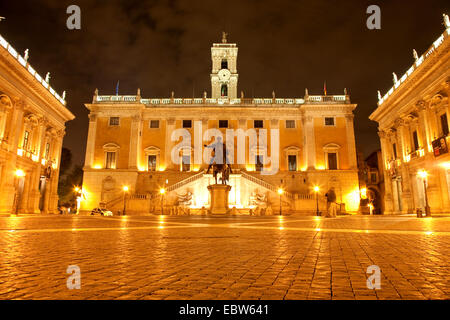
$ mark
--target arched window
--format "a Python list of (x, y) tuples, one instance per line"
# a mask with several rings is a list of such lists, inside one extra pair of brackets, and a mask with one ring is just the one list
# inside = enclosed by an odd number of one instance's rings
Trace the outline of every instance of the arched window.
[(221, 63), (221, 69), (228, 69), (228, 63), (226, 59), (223, 59)]
[(221, 89), (221, 96), (223, 97), (227, 97), (228, 95), (228, 86), (226, 84), (222, 84)]

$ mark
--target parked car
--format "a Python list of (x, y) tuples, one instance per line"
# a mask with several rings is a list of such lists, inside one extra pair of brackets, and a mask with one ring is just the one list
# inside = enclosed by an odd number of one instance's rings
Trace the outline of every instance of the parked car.
[(105, 209), (99, 208), (95, 208), (91, 211), (91, 215), (96, 215), (109, 216), (113, 216), (113, 213), (110, 211)]

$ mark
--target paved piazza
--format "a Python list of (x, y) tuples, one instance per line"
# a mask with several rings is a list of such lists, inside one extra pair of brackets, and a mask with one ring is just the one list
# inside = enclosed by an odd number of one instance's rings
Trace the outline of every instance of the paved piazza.
[[(421, 219), (411, 216), (344, 216), (333, 219), (318, 217), (193, 217), (159, 216), (127, 217), (27, 216), (23, 217), (0, 217), (0, 299), (277, 299), (450, 299), (450, 216)], [(378, 265), (381, 270), (381, 290), (371, 290), (366, 287), (366, 268), (371, 265)], [(66, 283), (69, 276), (66, 272), (68, 265), (78, 265), (81, 271), (81, 290), (68, 290)]]

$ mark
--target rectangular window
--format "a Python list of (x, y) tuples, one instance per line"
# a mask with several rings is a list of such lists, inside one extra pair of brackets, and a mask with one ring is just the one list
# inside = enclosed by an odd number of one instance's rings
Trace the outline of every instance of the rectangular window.
[(260, 172), (263, 170), (263, 156), (261, 155), (257, 155), (255, 159), (256, 160), (255, 163), (255, 171)]
[(50, 150), (50, 143), (46, 143), (44, 155), (45, 160), (46, 159), (48, 159)]
[(295, 120), (286, 120), (286, 128), (294, 129), (295, 127)]
[(325, 126), (334, 126), (335, 124), (335, 118), (333, 117), (325, 117)]
[(150, 120), (150, 128), (155, 129), (159, 128), (159, 120)]
[(112, 126), (119, 126), (120, 120), (120, 118), (118, 117), (110, 117), (109, 120), (109, 125)]
[(375, 173), (371, 173), (371, 183), (377, 183), (377, 174)]
[(413, 137), (414, 151), (418, 150), (419, 149), (419, 145), (417, 131), (414, 131), (413, 133)]
[(182, 171), (190, 171), (190, 157), (188, 154), (187, 156), (183, 155), (182, 158)]
[(219, 128), (228, 128), (228, 120), (219, 120)]
[(443, 134), (443, 136), (447, 136), (449, 133), (449, 129), (448, 125), (447, 114), (445, 113), (440, 116), (441, 126)]
[(192, 120), (183, 120), (183, 128), (191, 128), (192, 126)]
[(297, 171), (297, 156), (295, 155), (288, 155), (288, 166), (289, 171)]
[(115, 169), (116, 167), (116, 152), (106, 152), (106, 169)]
[(328, 169), (331, 170), (337, 170), (337, 154), (335, 153), (328, 153)]
[(394, 142), (392, 146), (393, 146), (393, 151), (394, 159), (397, 159), (397, 154), (396, 145)]
[(151, 171), (156, 171), (156, 155), (149, 155), (148, 158), (148, 170)]
[(263, 120), (254, 120), (254, 128), (262, 128), (264, 127)]
[(24, 149), (26, 150), (28, 146), (29, 138), (29, 132), (27, 131), (24, 132), (23, 148)]

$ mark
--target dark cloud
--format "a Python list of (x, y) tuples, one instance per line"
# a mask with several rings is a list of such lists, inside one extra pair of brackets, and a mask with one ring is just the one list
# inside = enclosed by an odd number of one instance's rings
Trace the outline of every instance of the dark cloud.
[[(41, 1), (29, 0), (0, 2), (0, 14), (8, 19), (0, 23), (0, 32), (19, 52), (30, 48), (30, 62), (43, 76), (49, 70), (52, 75), (52, 86), (60, 92), (67, 90), (68, 106), (78, 118), (68, 124), (65, 145), (75, 153), (74, 161), (83, 163), (88, 121), (87, 112), (83, 104), (91, 101), (94, 88), (99, 88), (100, 94), (114, 94), (116, 83), (120, 78), (120, 93), (135, 94), (138, 87), (142, 89), (142, 95), (146, 97), (168, 97), (173, 89), (178, 97), (200, 96), (204, 90), (210, 91), (209, 79), (210, 67), (210, 45), (221, 39), (221, 31), (226, 30), (231, 41), (239, 44), (238, 70), (240, 74), (239, 87), (248, 96), (270, 97), (273, 89), (279, 97), (302, 97), (306, 86), (311, 94), (321, 94), (325, 79), (329, 93), (342, 94), (347, 87), (353, 102), (358, 104), (355, 120), (355, 125), (358, 147), (367, 154), (379, 147), (376, 124), (367, 119), (376, 106), (376, 90), (386, 91), (392, 84), (392, 72), (402, 75), (412, 63), (412, 48), (422, 54), (443, 31), (442, 13), (450, 11), (448, 1), (371, 1), (270, 1), (266, 0), (232, 1), (106, 1), (102, 0), (80, 1), (50, 0)], [(70, 31), (64, 26), (67, 18), (66, 9), (71, 4), (80, 5), (82, 12), (82, 31)], [(366, 28), (366, 7), (377, 3), (382, 9), (382, 30), (372, 31)]]

